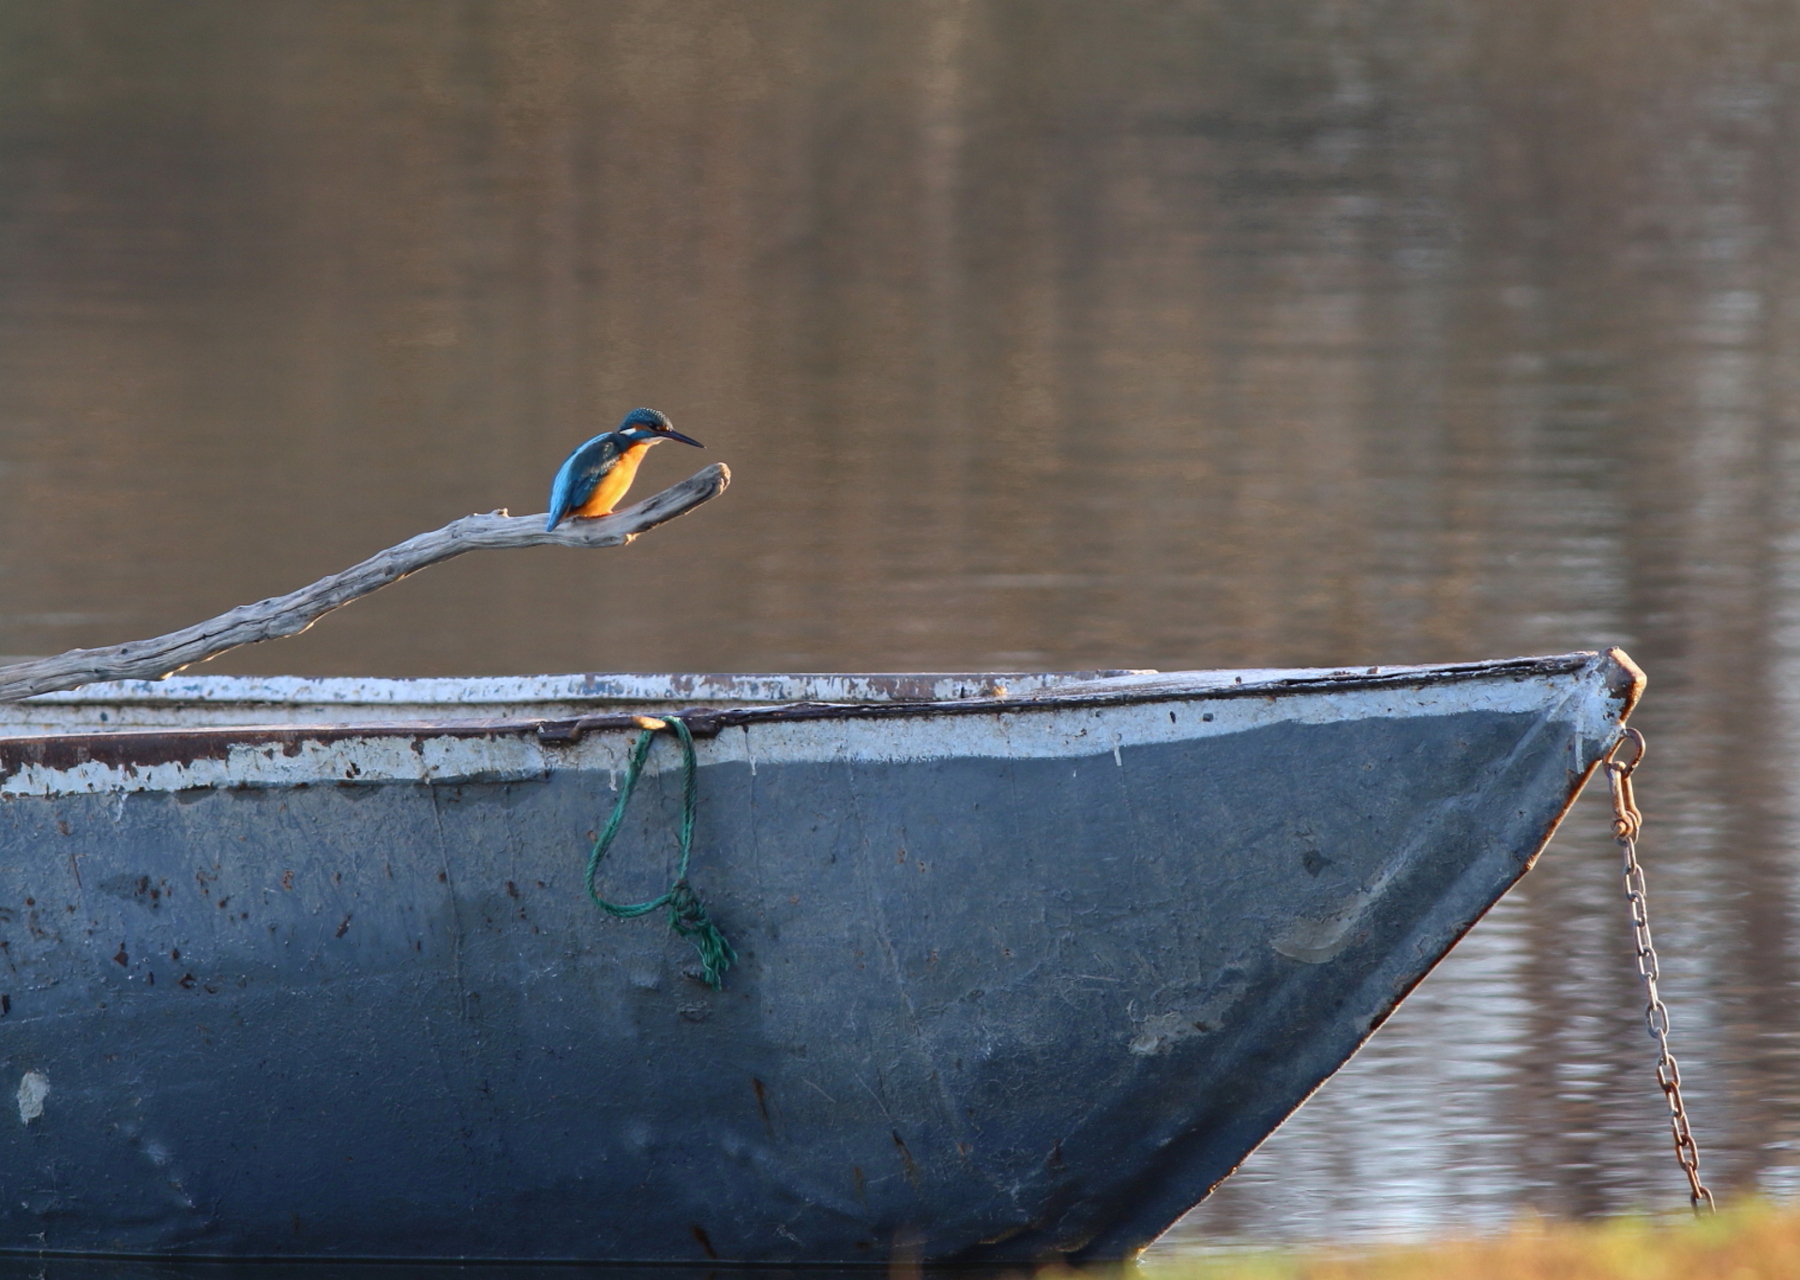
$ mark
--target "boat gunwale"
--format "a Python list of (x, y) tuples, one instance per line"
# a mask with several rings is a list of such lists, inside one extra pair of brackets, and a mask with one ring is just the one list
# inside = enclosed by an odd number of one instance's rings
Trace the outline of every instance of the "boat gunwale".
[[(861, 685), (865, 695), (811, 700), (852, 702), (939, 701), (954, 697), (997, 696), (1024, 683), (1036, 684), (1034, 690), (1164, 674), (1150, 669), (1093, 669), (1064, 671), (908, 672), (570, 673), (529, 676), (406, 677), (189, 676), (181, 672), (161, 680), (99, 681), (1, 704), (33, 708), (212, 706), (354, 708), (384, 706), (516, 706), (544, 703), (632, 704), (690, 699), (772, 706), (807, 699), (768, 693), (758, 685), (837, 681)], [(966, 685), (984, 691), (953, 694), (917, 691), (933, 685)]]
[(1628, 716), (1643, 688), (1644, 675), (1621, 651), (1616, 649), (1454, 664), (1334, 671), (1228, 684), (1193, 684), (1194, 676), (1216, 677), (1226, 672), (1172, 672), (1125, 678), (1132, 687), (1107, 689), (1098, 682), (1063, 690), (1022, 695), (872, 703), (798, 702), (736, 708), (689, 707), (671, 711), (609, 711), (571, 718), (546, 718), (130, 728), (0, 736), (0, 779), (29, 764), (57, 768), (89, 762), (125, 766), (223, 756), (233, 747), (278, 746), (294, 752), (301, 744), (389, 738), (493, 739), (532, 736), (547, 747), (574, 745), (589, 733), (641, 729), (646, 719), (681, 718), (696, 738), (713, 737), (726, 728), (807, 721), (986, 715), (1114, 707), (1146, 704), (1441, 686), (1485, 679), (1564, 675), (1609, 662), (1615, 669), (1610, 683), (1623, 700), (1619, 721)]

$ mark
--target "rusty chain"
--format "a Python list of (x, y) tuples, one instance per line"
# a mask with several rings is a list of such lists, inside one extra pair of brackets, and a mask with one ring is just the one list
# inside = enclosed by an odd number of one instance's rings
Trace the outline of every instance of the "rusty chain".
[[(1607, 773), (1613, 808), (1613, 834), (1623, 853), (1623, 876), (1633, 929), (1637, 967), (1647, 995), (1645, 1016), (1648, 1032), (1658, 1045), (1657, 1080), (1669, 1107), (1671, 1130), (1677, 1158), (1689, 1182), (1691, 1203), (1696, 1214), (1715, 1212), (1714, 1197), (1700, 1179), (1698, 1148), (1693, 1138), (1682, 1095), (1679, 1066), (1669, 1047), (1669, 1014), (1659, 994), (1659, 966), (1648, 922), (1645, 877), (1635, 849), (1643, 822), (1635, 801), (1631, 775), (1642, 762), (1646, 747), (1643, 733), (1628, 727), (1601, 761)], [(1636, 747), (1630, 760), (1619, 759), (1619, 751), (1629, 742)]]

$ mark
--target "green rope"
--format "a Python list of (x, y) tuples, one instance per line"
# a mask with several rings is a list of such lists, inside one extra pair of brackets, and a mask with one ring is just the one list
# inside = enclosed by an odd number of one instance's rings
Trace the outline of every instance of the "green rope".
[(652, 900), (633, 904), (614, 904), (601, 897), (595, 886), (597, 872), (619, 831), (628, 804), (657, 732), (654, 728), (643, 729), (630, 755), (623, 783), (609, 819), (594, 845), (587, 863), (585, 882), (588, 894), (600, 908), (618, 919), (634, 918), (667, 906), (671, 930), (692, 941), (701, 959), (705, 980), (714, 990), (721, 989), (724, 972), (737, 960), (736, 952), (709, 917), (687, 879), (697, 805), (696, 760), (691, 733), (682, 719), (671, 717), (661, 721), (663, 727), (673, 727), (681, 743), (684, 761), (684, 789), (680, 836), (680, 856), (675, 880), (667, 891)]

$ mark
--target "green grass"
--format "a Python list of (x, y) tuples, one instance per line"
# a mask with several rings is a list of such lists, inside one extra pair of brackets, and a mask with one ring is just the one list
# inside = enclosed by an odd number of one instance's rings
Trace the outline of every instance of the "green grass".
[(1793, 1280), (1800, 1277), (1800, 1209), (1752, 1202), (1707, 1219), (1630, 1217), (1589, 1224), (1562, 1224), (1524, 1218), (1505, 1234), (1435, 1242), (1428, 1245), (1282, 1251), (1146, 1261), (1145, 1280), (1569, 1280)]

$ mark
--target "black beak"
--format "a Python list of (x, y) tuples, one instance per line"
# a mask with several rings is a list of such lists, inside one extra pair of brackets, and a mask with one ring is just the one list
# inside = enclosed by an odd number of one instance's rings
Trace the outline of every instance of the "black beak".
[(665, 428), (659, 433), (666, 438), (671, 439), (699, 448), (705, 448), (701, 443), (671, 428)]

